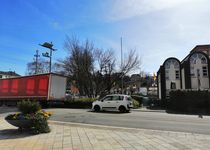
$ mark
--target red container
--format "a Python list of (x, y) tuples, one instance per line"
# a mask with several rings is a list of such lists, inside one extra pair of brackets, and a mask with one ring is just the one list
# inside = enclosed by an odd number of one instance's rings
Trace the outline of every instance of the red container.
[[(14, 78), (0, 79), (0, 100), (5, 99), (33, 99), (46, 100), (53, 99), (57, 96), (56, 95), (60, 94), (59, 96), (63, 98), (65, 97), (66, 83), (66, 77), (50, 73), (48, 74), (44, 74), (28, 76), (25, 76)], [(62, 88), (62, 93), (57, 93), (56, 90), (52, 91), (54, 90), (52, 89), (59, 89)], [(61, 82), (61, 79), (63, 84), (57, 84)]]

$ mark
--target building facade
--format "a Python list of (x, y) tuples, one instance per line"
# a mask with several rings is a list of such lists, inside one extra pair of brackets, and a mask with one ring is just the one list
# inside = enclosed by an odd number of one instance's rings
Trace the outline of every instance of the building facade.
[(157, 73), (158, 91), (158, 98), (161, 99), (167, 99), (171, 90), (186, 89), (201, 90), (210, 89), (210, 77), (209, 79), (210, 71), (210, 45), (198, 45), (192, 50), (191, 51), (189, 55), (188, 55), (181, 61), (174, 57), (169, 58), (164, 61), (163, 65), (161, 65)]
[(12, 71), (5, 71), (7, 72), (3, 71), (0, 71), (0, 79), (8, 78), (19, 77), (20, 75)]

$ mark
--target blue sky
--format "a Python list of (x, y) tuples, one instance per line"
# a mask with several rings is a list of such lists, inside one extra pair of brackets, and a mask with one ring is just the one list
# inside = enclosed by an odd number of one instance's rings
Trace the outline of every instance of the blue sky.
[(11, 70), (23, 75), (26, 73), (26, 64), (32, 60), (37, 48), (41, 53), (47, 51), (38, 45), (46, 41), (52, 41), (58, 50), (54, 53), (53, 58), (54, 63), (58, 59), (66, 57), (66, 52), (63, 47), (63, 45), (66, 35), (75, 35), (83, 41), (87, 38), (94, 42), (95, 46), (99, 48), (107, 49), (111, 48), (115, 50), (116, 57), (120, 59), (120, 37), (123, 37), (123, 51), (124, 53), (124, 58), (130, 49), (135, 49), (142, 58), (142, 63), (141, 70), (152, 73), (157, 71), (159, 67), (167, 57), (174, 56), (181, 60), (186, 56), (193, 47), (199, 44), (210, 44), (210, 1), (208, 0), (118, 0), (39, 0), (1, 0), (0, 11), (0, 56), (1, 60), (0, 71), (6, 71)]

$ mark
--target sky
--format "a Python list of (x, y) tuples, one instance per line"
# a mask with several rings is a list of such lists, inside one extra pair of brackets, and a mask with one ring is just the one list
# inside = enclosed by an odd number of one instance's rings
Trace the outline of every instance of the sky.
[(113, 49), (120, 65), (120, 39), (122, 36), (123, 42), (123, 58), (125, 58), (131, 49), (135, 49), (142, 60), (142, 64), (139, 70), (136, 70), (136, 74), (143, 70), (143, 71), (151, 73), (158, 71), (159, 67), (167, 57), (175, 57), (181, 60), (197, 45), (210, 44), (210, 0), (43, 0), (0, 0), (0, 56), (1, 60), (0, 67), (0, 71), (14, 71), (21, 75), (25, 75), (27, 63), (33, 61), (35, 51), (38, 49), (41, 54), (48, 50), (38, 45), (47, 42), (52, 42), (57, 51), (53, 53), (53, 62), (66, 57), (67, 53), (64, 47), (64, 42), (67, 36), (76, 36), (82, 41), (88, 39), (94, 43), (95, 47), (106, 49)]

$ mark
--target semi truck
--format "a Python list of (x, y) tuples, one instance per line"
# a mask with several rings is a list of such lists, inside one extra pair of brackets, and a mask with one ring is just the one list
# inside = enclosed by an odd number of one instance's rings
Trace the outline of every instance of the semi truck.
[(18, 101), (23, 100), (35, 100), (40, 102), (40, 104), (46, 105), (47, 103), (57, 101), (61, 101), (65, 100), (67, 77), (58, 74), (52, 73), (45, 73), (47, 74), (42, 74), (26, 76), (16, 77), (12, 78), (0, 79), (0, 105), (5, 104), (5, 105), (16, 104)]

